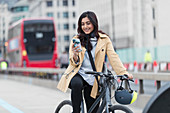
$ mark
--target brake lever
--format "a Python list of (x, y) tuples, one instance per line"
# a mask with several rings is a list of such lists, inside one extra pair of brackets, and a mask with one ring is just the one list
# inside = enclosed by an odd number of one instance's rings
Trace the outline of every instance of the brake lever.
[(132, 82), (134, 82), (134, 79), (130, 79), (129, 80), (128, 75), (124, 74), (125, 77), (128, 77), (124, 79)]
[(122, 81), (126, 80), (129, 81), (134, 82), (134, 80), (133, 79), (129, 79), (127, 75), (123, 75), (125, 76), (117, 76), (120, 77), (121, 82)]

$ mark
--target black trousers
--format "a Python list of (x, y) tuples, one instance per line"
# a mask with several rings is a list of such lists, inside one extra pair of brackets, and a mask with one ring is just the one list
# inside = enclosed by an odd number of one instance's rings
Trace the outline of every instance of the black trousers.
[(67, 68), (68, 66), (68, 64), (61, 64), (61, 68)]
[[(82, 94), (82, 90), (84, 90), (84, 97), (87, 109), (87, 111), (89, 110), (91, 106), (94, 102), (97, 99), (95, 99), (90, 96), (92, 88), (93, 87), (89, 85), (81, 76), (82, 75), (76, 74), (72, 79), (69, 85), (69, 86), (71, 89), (71, 99), (73, 107), (73, 113), (80, 113), (80, 107), (82, 99), (83, 99)], [(92, 113), (96, 113), (99, 106), (99, 103), (95, 108)]]

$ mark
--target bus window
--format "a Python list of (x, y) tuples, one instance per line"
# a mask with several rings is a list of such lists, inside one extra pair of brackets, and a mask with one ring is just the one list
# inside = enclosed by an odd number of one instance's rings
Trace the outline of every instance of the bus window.
[(29, 60), (47, 60), (52, 59), (53, 55), (54, 48), (55, 44), (55, 42), (53, 38), (55, 37), (54, 30), (54, 26), (52, 22), (52, 21), (47, 20), (42, 22), (43, 21), (32, 22), (26, 21), (24, 24), (24, 36), (25, 48), (26, 48)]
[(19, 42), (18, 38), (16, 38), (9, 41), (9, 51), (18, 49), (19, 47)]

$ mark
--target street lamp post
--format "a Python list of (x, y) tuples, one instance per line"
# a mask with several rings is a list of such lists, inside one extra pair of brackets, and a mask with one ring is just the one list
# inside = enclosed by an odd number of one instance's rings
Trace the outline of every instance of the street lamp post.
[(111, 0), (111, 12), (112, 26), (112, 37), (114, 38), (112, 38), (114, 46), (114, 49), (116, 49), (116, 45), (115, 32), (115, 28), (114, 15), (114, 0)]
[(6, 49), (5, 42), (5, 38), (3, 38), (2, 45), (3, 45), (2, 48), (2, 56), (5, 61), (6, 59)]

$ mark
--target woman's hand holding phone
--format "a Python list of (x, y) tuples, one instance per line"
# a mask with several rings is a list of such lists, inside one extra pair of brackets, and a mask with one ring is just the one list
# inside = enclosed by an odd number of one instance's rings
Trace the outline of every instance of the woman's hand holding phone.
[(76, 51), (81, 52), (82, 51), (80, 41), (79, 39), (73, 39), (73, 45), (74, 45), (73, 49)]
[(79, 39), (73, 39), (73, 41), (72, 50), (74, 55), (73, 56), (74, 61), (76, 61), (77, 63), (78, 59), (78, 53), (82, 51), (80, 41)]

